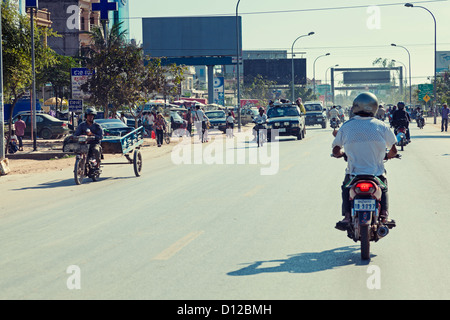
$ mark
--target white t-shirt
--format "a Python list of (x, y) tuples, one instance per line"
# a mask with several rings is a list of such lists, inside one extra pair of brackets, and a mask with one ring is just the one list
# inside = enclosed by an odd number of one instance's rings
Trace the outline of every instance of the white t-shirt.
[(365, 117), (355, 116), (343, 124), (339, 130), (332, 144), (332, 147), (338, 146), (344, 148), (346, 154), (348, 158), (348, 165), (346, 170), (346, 174), (357, 175), (374, 175), (378, 176), (384, 174), (384, 159), (386, 152), (386, 148), (390, 149), (397, 141), (394, 134), (386, 124), (372, 117)]
[(336, 108), (332, 108), (329, 113), (330, 113), (330, 118), (337, 118), (339, 114), (338, 110)]
[(194, 118), (195, 121), (206, 121), (207, 119), (207, 118), (204, 112), (202, 111), (204, 110), (199, 109), (194, 112), (196, 112), (196, 116)]

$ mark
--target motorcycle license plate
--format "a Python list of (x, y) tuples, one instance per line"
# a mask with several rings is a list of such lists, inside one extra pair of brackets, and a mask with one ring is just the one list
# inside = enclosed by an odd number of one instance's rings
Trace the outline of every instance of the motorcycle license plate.
[(286, 132), (286, 128), (281, 128), (280, 127), (279, 132)]
[(355, 199), (354, 202), (354, 210), (357, 211), (375, 211), (376, 207), (376, 201), (373, 199)]

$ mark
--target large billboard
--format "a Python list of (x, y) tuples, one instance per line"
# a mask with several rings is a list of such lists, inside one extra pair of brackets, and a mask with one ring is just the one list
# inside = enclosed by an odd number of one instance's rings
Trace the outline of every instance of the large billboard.
[[(144, 53), (152, 57), (189, 57), (236, 56), (237, 52), (237, 46), (236, 17), (160, 17), (156, 18), (143, 18), (142, 20)], [(238, 19), (239, 30), (241, 25), (241, 16)], [(239, 40), (241, 45), (241, 36)]]
[[(262, 76), (265, 80), (274, 81), (278, 85), (289, 85), (292, 81), (292, 59), (261, 59), (247, 60), (247, 59), (243, 61), (244, 65), (244, 83), (251, 84), (258, 75)], [(304, 85), (306, 84), (306, 59), (294, 59), (294, 83)]]
[(343, 74), (344, 84), (373, 84), (390, 83), (391, 79), (390, 75), (390, 71), (359, 71), (357, 72), (344, 72)]
[(440, 73), (438, 72), (450, 71), (450, 51), (437, 51), (436, 54), (436, 72)]

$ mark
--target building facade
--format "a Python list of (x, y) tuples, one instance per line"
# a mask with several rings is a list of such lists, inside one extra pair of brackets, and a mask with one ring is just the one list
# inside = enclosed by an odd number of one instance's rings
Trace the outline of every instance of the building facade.
[[(92, 11), (92, 3), (97, 3), (101, 1), (97, 0), (39, 0), (39, 8), (46, 9), (52, 16), (52, 29), (58, 33), (61, 37), (53, 37), (48, 39), (49, 46), (57, 53), (68, 56), (78, 56), (82, 48), (90, 45), (91, 41), (89, 33), (94, 26), (101, 27), (100, 14), (98, 11)], [(117, 2), (118, 11), (109, 13), (109, 24), (111, 25), (116, 22), (123, 22), (122, 28), (129, 29), (129, 0), (110, 0), (110, 2)]]

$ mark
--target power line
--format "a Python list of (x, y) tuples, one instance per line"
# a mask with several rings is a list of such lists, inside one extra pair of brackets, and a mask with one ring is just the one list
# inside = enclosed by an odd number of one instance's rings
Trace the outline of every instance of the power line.
[[(353, 6), (330, 7), (322, 8), (299, 9), (281, 10), (266, 11), (262, 11), (244, 12), (238, 14), (243, 15), (248, 15), (271, 14), (278, 14), (291, 13), (302, 12), (325, 11), (338, 10), (353, 9), (366, 8), (371, 5), (355, 5)], [(400, 6), (400, 5), (404, 6), (405, 2), (399, 2), (397, 3), (373, 4), (373, 6), (379, 7), (396, 6)], [(438, 2), (446, 2), (449, 0), (429, 0), (423, 1), (414, 2), (414, 4), (422, 4)], [(229, 13), (227, 14), (210, 14), (207, 16), (234, 16), (236, 13)], [(170, 16), (173, 17), (193, 17), (206, 16), (204, 15), (189, 15), (185, 16)], [(129, 17), (123, 19), (127, 19), (131, 20), (136, 19), (151, 18), (149, 17)]]

